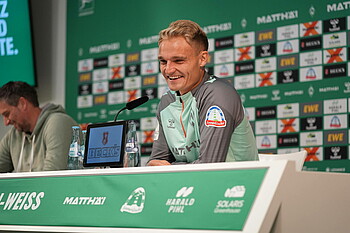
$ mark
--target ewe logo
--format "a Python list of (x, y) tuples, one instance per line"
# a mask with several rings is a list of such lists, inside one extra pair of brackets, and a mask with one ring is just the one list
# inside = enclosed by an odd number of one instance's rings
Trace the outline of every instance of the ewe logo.
[(236, 214), (240, 213), (244, 205), (244, 200), (238, 198), (242, 198), (245, 196), (246, 190), (245, 186), (243, 185), (238, 185), (231, 188), (229, 188), (225, 191), (224, 195), (225, 199), (223, 200), (219, 200), (217, 203), (215, 208), (213, 212), (215, 213), (226, 214)]
[(139, 187), (132, 192), (126, 201), (123, 205), (120, 210), (122, 212), (126, 212), (131, 213), (133, 214), (142, 212), (143, 208), (144, 208), (145, 198), (145, 190), (143, 187)]
[(193, 198), (188, 198), (189, 195), (193, 193), (194, 188), (193, 186), (191, 187), (183, 187), (179, 190), (178, 190), (176, 194), (176, 198), (171, 198), (166, 201), (166, 206), (169, 206), (168, 213), (184, 213), (186, 205), (187, 206), (191, 206), (195, 203), (195, 199)]

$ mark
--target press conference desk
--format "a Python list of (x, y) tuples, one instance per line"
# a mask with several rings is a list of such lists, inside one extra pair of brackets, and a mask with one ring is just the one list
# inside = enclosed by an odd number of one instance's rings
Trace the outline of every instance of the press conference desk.
[(349, 218), (350, 214), (350, 175), (318, 172), (295, 172), (294, 162), (281, 161), (271, 162), (247, 162), (136, 168), (110, 169), (91, 169), (75, 171), (65, 171), (7, 174), (0, 175), (0, 232), (22, 231), (27, 232), (178, 232), (243, 232), (247, 233), (260, 232), (349, 232), (350, 226)]

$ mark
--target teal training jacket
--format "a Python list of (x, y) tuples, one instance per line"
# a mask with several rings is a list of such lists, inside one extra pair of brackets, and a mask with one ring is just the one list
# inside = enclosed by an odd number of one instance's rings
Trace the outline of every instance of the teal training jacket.
[(180, 163), (204, 163), (258, 160), (258, 155), (255, 138), (250, 124), (244, 113), (240, 97), (232, 85), (225, 80), (209, 75), (205, 73), (203, 80), (198, 86), (191, 91), (179, 97), (174, 91), (169, 91), (163, 95), (159, 104), (157, 113), (158, 125), (155, 134), (155, 138), (151, 155), (150, 160), (157, 159), (166, 160), (173, 164)]

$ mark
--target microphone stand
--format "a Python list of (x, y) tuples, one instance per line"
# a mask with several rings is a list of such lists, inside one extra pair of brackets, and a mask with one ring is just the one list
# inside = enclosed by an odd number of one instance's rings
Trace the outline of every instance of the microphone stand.
[(117, 117), (121, 111), (125, 110), (126, 109), (131, 110), (143, 104), (149, 100), (149, 97), (148, 96), (145, 96), (141, 97), (132, 101), (128, 102), (125, 107), (120, 110), (119, 110), (114, 119), (114, 123), (115, 121), (116, 123)]
[(123, 107), (125, 108), (120, 109), (116, 115), (114, 119), (114, 121), (115, 123), (120, 112), (126, 109), (127, 109), (127, 107)]

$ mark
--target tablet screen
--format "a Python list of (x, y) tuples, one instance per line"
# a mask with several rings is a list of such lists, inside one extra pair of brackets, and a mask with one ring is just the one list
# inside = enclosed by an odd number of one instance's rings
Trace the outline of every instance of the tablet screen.
[(95, 167), (93, 166), (103, 167), (107, 166), (114, 167), (123, 167), (123, 161), (125, 142), (125, 137), (127, 125), (127, 121), (116, 121), (118, 122), (113, 122), (93, 124), (88, 125), (87, 129), (85, 146), (84, 161), (84, 167)]

